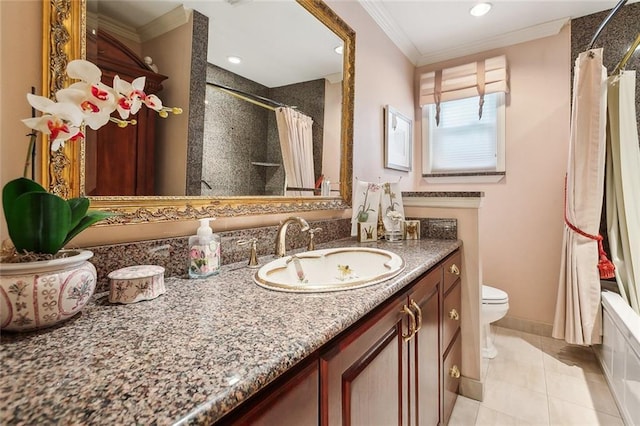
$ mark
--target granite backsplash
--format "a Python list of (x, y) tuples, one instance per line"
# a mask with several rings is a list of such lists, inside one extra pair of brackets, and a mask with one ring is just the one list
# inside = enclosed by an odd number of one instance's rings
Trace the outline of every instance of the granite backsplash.
[[(97, 269), (98, 277), (96, 292), (108, 291), (109, 285), (107, 276), (111, 271), (128, 266), (148, 264), (159, 265), (165, 267), (165, 277), (186, 277), (188, 260), (188, 236), (167, 239), (151, 240), (111, 245), (88, 247), (94, 254), (91, 261)], [(264, 256), (273, 253), (278, 226), (264, 227), (222, 232), (217, 233), (221, 236), (221, 248), (222, 264), (227, 264), (248, 261), (250, 247), (238, 245), (238, 241), (257, 237), (257, 255)], [(421, 239), (457, 239), (457, 219), (439, 218), (412, 218), (421, 221)], [(351, 236), (351, 219), (339, 219), (309, 222), (312, 228), (323, 228), (315, 234), (316, 245)], [(308, 234), (300, 232), (299, 224), (291, 224), (287, 230), (287, 250), (306, 247), (308, 243)]]

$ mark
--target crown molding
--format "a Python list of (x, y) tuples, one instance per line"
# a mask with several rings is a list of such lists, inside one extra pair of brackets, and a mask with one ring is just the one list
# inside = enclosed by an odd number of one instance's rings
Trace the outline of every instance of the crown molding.
[(373, 19), (376, 23), (392, 41), (405, 55), (415, 66), (420, 58), (420, 53), (413, 43), (399, 27), (395, 21), (391, 18), (381, 2), (373, 0), (359, 0), (359, 2), (365, 10)]
[(138, 32), (143, 43), (144, 42), (153, 39), (161, 35), (189, 22), (190, 17), (193, 12), (191, 9), (187, 9), (182, 5), (180, 5), (168, 12), (145, 25), (138, 28)]
[(121, 37), (135, 42), (139, 44), (155, 38), (163, 34), (189, 22), (190, 17), (192, 13), (192, 9), (187, 9), (181, 5), (175, 8), (138, 29), (125, 25), (114, 19), (104, 15), (97, 15), (93, 12), (87, 11), (87, 22), (95, 28), (103, 29), (113, 35)]
[(515, 31), (465, 44), (456, 48), (445, 49), (421, 56), (417, 62), (417, 66), (423, 66), (451, 59), (458, 58), (477, 53), (513, 45), (550, 36), (557, 35), (561, 30), (571, 19), (567, 17)]
[(124, 25), (118, 21), (104, 15), (97, 15), (94, 13), (87, 11), (87, 21), (91, 28), (100, 29), (104, 30), (113, 35), (120, 37), (139, 43), (141, 42), (140, 36), (134, 28)]
[(470, 42), (458, 47), (445, 49), (422, 55), (413, 43), (391, 17), (381, 2), (374, 0), (359, 0), (359, 3), (397, 47), (401, 50), (414, 65), (418, 67), (494, 49), (521, 43), (558, 34), (563, 27), (570, 21), (569, 17), (556, 20), (500, 35)]

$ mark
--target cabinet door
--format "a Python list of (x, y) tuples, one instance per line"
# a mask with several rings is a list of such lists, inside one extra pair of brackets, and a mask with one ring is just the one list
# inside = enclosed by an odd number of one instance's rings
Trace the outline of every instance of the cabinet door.
[(299, 426), (317, 426), (319, 417), (319, 380), (318, 363), (317, 358), (284, 383), (280, 384), (266, 396), (262, 398), (238, 419), (234, 420), (223, 421), (222, 424), (266, 426), (294, 425)]
[(440, 304), (439, 300), (442, 282), (442, 268), (437, 268), (419, 280), (409, 298), (409, 305), (418, 312), (417, 320), (420, 327), (414, 338), (409, 341), (409, 353), (410, 407), (410, 424), (436, 426), (439, 421), (439, 396), (440, 372), (439, 331)]
[(442, 318), (442, 349), (443, 355), (451, 343), (453, 338), (460, 327), (462, 311), (461, 308), (461, 285), (459, 280), (455, 282), (455, 283), (444, 296)]
[(396, 299), (379, 311), (321, 355), (320, 365), (321, 377), (321, 425), (386, 425), (407, 425), (407, 345), (402, 335), (407, 335), (409, 316), (404, 312), (406, 295), (403, 299)]
[(459, 328), (448, 351), (445, 355), (444, 361), (442, 402), (443, 414), (443, 420), (442, 424), (447, 425), (458, 394), (460, 378), (461, 352), (461, 334)]

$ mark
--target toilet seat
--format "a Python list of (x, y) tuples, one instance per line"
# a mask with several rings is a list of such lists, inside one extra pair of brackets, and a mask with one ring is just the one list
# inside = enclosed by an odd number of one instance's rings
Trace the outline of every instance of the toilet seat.
[(504, 304), (508, 303), (508, 294), (502, 290), (486, 285), (482, 285), (482, 304)]

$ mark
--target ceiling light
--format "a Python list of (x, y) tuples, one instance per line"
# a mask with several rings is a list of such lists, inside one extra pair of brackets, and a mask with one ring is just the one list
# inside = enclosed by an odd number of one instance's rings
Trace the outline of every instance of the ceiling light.
[(469, 12), (472, 16), (478, 17), (484, 15), (490, 11), (492, 7), (492, 4), (483, 2), (484, 3), (479, 3), (472, 7)]
[(343, 45), (339, 45), (335, 47), (334, 50), (337, 54), (342, 55), (343, 53), (343, 49), (344, 49)]
[(237, 64), (241, 63), (241, 58), (234, 56), (229, 56), (227, 59), (230, 63)]

